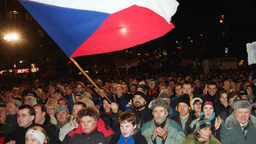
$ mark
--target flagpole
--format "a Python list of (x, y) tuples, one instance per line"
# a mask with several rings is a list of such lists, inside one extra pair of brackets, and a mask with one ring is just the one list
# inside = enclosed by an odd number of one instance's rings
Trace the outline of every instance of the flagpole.
[(100, 91), (100, 89), (94, 82), (84, 71), (76, 61), (72, 58), (69, 59), (77, 66), (77, 67), (85, 76), (96, 88), (97, 89), (99, 90), (99, 91), (109, 103), (113, 103), (112, 102), (106, 95), (101, 93)]

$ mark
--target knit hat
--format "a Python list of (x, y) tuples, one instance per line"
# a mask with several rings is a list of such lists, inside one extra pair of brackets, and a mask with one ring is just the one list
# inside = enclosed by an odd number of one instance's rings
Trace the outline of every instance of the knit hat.
[(197, 120), (196, 127), (196, 132), (195, 130), (196, 133), (202, 129), (206, 127), (212, 127), (211, 124), (211, 123), (208, 119), (204, 118), (200, 118), (198, 122)]
[(136, 91), (134, 94), (134, 96), (137, 95), (139, 95), (144, 98), (147, 102), (148, 105), (150, 101), (151, 101), (146, 94), (146, 93), (140, 91)]
[(149, 83), (154, 83), (152, 84), (156, 85), (156, 82), (152, 79), (150, 79), (148, 83), (151, 84)]
[(138, 85), (137, 88), (142, 88), (145, 93), (146, 87), (144, 85)]
[(244, 87), (245, 90), (250, 88), (251, 89), (253, 88), (249, 85), (248, 85)]
[(240, 95), (247, 95), (247, 91), (243, 89), (239, 91)]
[(249, 104), (251, 103), (247, 100), (243, 99), (238, 99), (238, 98), (236, 95), (233, 100), (233, 105), (232, 106), (234, 110), (241, 108), (246, 108), (251, 110), (252, 108), (252, 106), (256, 105), (255, 103), (253, 104)]
[(45, 103), (45, 107), (53, 107), (58, 108), (59, 107), (56, 100), (52, 98), (49, 98), (46, 104)]
[(211, 100), (205, 99), (207, 100), (204, 100), (202, 104), (201, 109), (203, 111), (204, 106), (209, 105), (213, 107), (215, 111), (215, 106), (213, 102)]
[(137, 84), (133, 82), (129, 85), (129, 87), (134, 86), (137, 88)]
[(56, 110), (55, 114), (59, 112), (64, 110), (69, 112), (69, 111), (67, 107), (62, 107), (64, 106), (60, 107)]
[(190, 108), (190, 99), (188, 94), (184, 94), (181, 96), (180, 97), (177, 102), (177, 107), (180, 102), (186, 103)]
[(170, 99), (170, 98), (167, 93), (159, 93), (161, 94), (157, 97), (160, 98), (166, 98)]
[(198, 97), (195, 97), (195, 99), (194, 97), (190, 103), (192, 111), (193, 109), (194, 111), (193, 106), (195, 101), (198, 100), (202, 102), (200, 103), (203, 103), (202, 99)]
[(14, 102), (17, 107), (20, 107), (21, 106), (21, 102), (18, 100), (12, 100), (9, 102)]
[(164, 107), (167, 111), (169, 108), (167, 101), (164, 100), (160, 98), (157, 99), (152, 102), (152, 107), (151, 105), (152, 110), (156, 107)]

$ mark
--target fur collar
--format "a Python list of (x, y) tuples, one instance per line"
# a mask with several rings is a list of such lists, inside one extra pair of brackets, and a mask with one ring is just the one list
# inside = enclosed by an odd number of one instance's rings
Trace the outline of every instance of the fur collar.
[[(228, 117), (227, 118), (225, 123), (225, 127), (228, 129), (232, 129), (240, 125), (239, 124), (239, 123), (236, 119), (234, 113), (232, 114)], [(256, 117), (252, 115), (250, 117), (249, 126), (252, 127), (256, 128)]]

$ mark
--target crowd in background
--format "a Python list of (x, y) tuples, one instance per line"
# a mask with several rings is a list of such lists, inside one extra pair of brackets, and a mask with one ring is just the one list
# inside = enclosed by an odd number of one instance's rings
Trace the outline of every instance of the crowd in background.
[[(86, 143), (133, 143), (185, 143), (194, 141), (200, 143), (253, 143), (256, 129), (256, 118), (254, 117), (256, 108), (254, 104), (256, 100), (256, 73), (251, 70), (246, 70), (215, 70), (207, 74), (197, 73), (162, 72), (155, 74), (148, 72), (137, 75), (126, 76), (124, 75), (112, 75), (96, 76), (92, 78), (100, 89), (96, 89), (93, 85), (83, 78), (79, 79), (69, 78), (66, 81), (59, 78), (54, 78), (49, 80), (43, 79), (35, 79), (32, 81), (20, 81), (15, 84), (11, 84), (7, 83), (1, 84), (0, 107), (0, 142), (12, 144), (15, 143), (26, 143), (33, 142), (33, 138), (40, 143)], [(238, 125), (242, 132), (238, 133), (228, 131)], [(250, 113), (242, 110), (249, 109)]]

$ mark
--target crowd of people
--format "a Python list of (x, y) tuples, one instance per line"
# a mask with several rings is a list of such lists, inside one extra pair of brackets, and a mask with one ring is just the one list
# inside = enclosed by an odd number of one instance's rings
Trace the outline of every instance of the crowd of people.
[(189, 143), (198, 144), (204, 143), (209, 144), (213, 143), (234, 144), (253, 144), (255, 141), (256, 127), (255, 106), (256, 96), (256, 74), (252, 71), (244, 71), (221, 70), (207, 74), (184, 74), (172, 72), (168, 74), (162, 74), (149, 75), (149, 72), (139, 76), (132, 76), (124, 78), (116, 77), (112, 79), (104, 77), (97, 77), (92, 80), (99, 86), (99, 90), (87, 81), (73, 79), (65, 82), (57, 80), (48, 81), (37, 79), (31, 83), (23, 83), (16, 85), (1, 86), (0, 121), (0, 143), (13, 144), (73, 144), (77, 143), (100, 144), (185, 144)]

